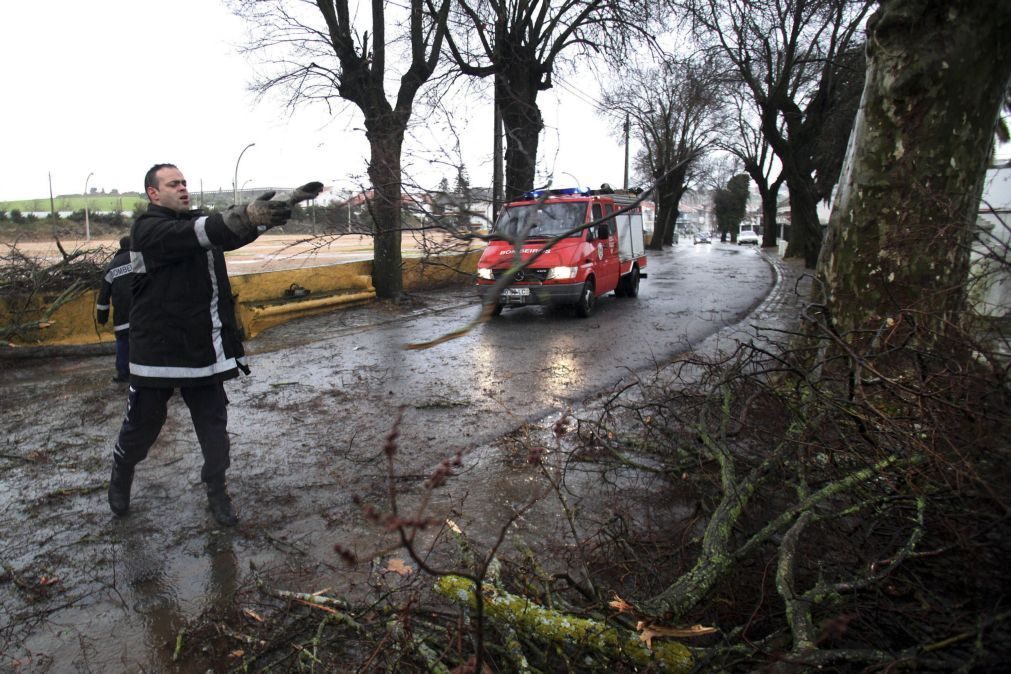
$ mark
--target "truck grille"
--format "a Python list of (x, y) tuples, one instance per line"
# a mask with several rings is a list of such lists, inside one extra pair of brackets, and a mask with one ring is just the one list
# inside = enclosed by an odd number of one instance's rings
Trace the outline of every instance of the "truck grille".
[[(548, 269), (538, 269), (528, 268), (518, 272), (513, 279), (515, 283), (539, 283), (545, 281), (548, 273)], [(493, 270), (495, 281), (504, 276), (507, 270)]]

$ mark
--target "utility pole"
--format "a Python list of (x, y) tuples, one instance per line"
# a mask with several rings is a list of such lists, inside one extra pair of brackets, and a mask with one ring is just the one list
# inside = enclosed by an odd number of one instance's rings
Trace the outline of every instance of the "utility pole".
[(90, 232), (89, 209), (88, 200), (89, 202), (88, 185), (90, 178), (94, 175), (91, 171), (86, 178), (84, 193), (85, 228), (86, 241), (90, 241)]
[(53, 195), (52, 185), (51, 170), (48, 174), (49, 184), (49, 191), (51, 206), (51, 213), (54, 239), (57, 235), (57, 215), (55, 207), (55, 203)]
[(627, 191), (629, 188), (629, 167), (630, 145), (630, 118), (627, 112), (624, 124), (625, 159), (624, 157), (624, 170), (623, 189)]

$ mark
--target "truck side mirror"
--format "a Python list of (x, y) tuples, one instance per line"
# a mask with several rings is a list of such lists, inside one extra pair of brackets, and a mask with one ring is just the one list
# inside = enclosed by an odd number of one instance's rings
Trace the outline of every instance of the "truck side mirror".
[(602, 239), (607, 239), (610, 235), (610, 225), (607, 223), (603, 223), (598, 225), (597, 232), (597, 238)]

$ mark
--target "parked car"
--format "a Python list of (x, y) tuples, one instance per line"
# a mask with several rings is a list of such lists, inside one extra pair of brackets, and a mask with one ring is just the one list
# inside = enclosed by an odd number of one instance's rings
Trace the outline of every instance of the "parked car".
[(711, 238), (709, 233), (700, 231), (694, 234), (693, 244), (706, 243), (711, 243)]
[(760, 237), (752, 225), (741, 224), (737, 240), (738, 245), (760, 245), (761, 241)]

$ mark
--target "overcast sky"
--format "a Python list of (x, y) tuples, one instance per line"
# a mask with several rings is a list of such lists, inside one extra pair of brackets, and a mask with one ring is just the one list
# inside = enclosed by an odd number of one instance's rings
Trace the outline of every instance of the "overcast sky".
[[(53, 0), (49, 2), (3, 2), (0, 6), (0, 68), (4, 103), (0, 115), (0, 200), (48, 197), (51, 172), (53, 194), (83, 193), (85, 183), (100, 190), (141, 191), (144, 172), (154, 163), (175, 162), (188, 178), (191, 191), (231, 189), (238, 156), (249, 143), (256, 143), (242, 157), (237, 175), (240, 187), (293, 186), (315, 179), (344, 190), (356, 184), (350, 176), (364, 176), (368, 154), (359, 112), (349, 107), (330, 113), (320, 106), (288, 111), (278, 99), (257, 100), (248, 89), (256, 64), (238, 53), (247, 27), (218, 0), (174, 0), (168, 3), (133, 0)], [(558, 86), (538, 96), (547, 127), (542, 136), (540, 163), (555, 175), (555, 185), (622, 183), (624, 150), (585, 97), (573, 96)], [(472, 186), (490, 186), (491, 121), (489, 101), (472, 100), (453, 104), (454, 116)], [(426, 122), (414, 130), (407, 170), (432, 188), (444, 174), (452, 185), (456, 174), (441, 164), (447, 131)]]

